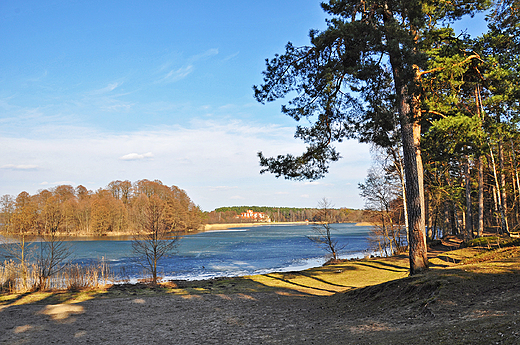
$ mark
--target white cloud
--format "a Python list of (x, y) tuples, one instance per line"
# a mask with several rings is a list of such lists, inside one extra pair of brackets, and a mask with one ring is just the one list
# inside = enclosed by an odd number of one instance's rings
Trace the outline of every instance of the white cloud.
[(151, 151), (147, 153), (141, 154), (135, 153), (131, 153), (120, 157), (119, 159), (122, 160), (130, 161), (133, 160), (137, 160), (150, 159), (154, 157), (154, 156)]
[[(348, 157), (330, 165), (330, 172), (320, 184), (288, 181), (282, 178), (277, 179), (271, 174), (260, 175), (257, 152), (262, 150), (267, 157), (287, 153), (298, 154), (304, 151), (304, 143), (293, 138), (294, 128), (239, 121), (214, 121), (192, 120), (189, 126), (164, 126), (131, 132), (109, 133), (86, 127), (47, 127), (48, 133), (54, 133), (31, 138), (0, 136), (0, 147), (10, 148), (0, 151), (0, 161), (14, 163), (1, 166), (0, 195), (7, 193), (16, 194), (23, 190), (35, 194), (42, 186), (41, 181), (74, 181), (94, 191), (115, 180), (123, 180), (158, 179), (168, 185), (176, 185), (185, 190), (193, 201), (207, 211), (222, 206), (232, 206), (238, 204), (314, 207), (317, 201), (326, 196), (338, 206), (354, 207), (363, 205), (358, 196), (357, 184), (363, 181), (370, 163), (369, 147), (352, 141), (346, 141), (337, 146), (340, 152), (348, 153)], [(38, 176), (21, 178), (15, 168), (38, 169)], [(30, 160), (31, 165), (16, 165), (21, 156)], [(133, 161), (146, 161), (146, 164), (128, 164)]]
[(27, 170), (36, 170), (40, 168), (36, 165), (28, 165), (18, 164), (20, 165), (12, 164), (7, 164), (0, 167), (3, 169), (14, 170), (18, 170), (22, 171)]
[(239, 52), (232, 54), (224, 58), (223, 61), (227, 61), (232, 59), (239, 55)]
[(213, 56), (218, 55), (219, 51), (217, 48), (211, 48), (213, 49), (208, 49), (208, 50), (200, 54), (196, 55), (192, 57), (192, 60), (199, 60), (207, 58)]
[(114, 90), (122, 84), (122, 82), (115, 82), (107, 85), (107, 86), (100, 89), (95, 90), (90, 93), (94, 94), (101, 94), (108, 93)]
[(233, 189), (237, 189), (239, 187), (233, 186), (215, 186), (213, 187), (209, 187), (209, 190), (214, 191), (225, 191)]
[(157, 82), (159, 83), (164, 82), (171, 83), (169, 82), (174, 82), (185, 78), (186, 77), (190, 74), (191, 74), (194, 69), (194, 65), (190, 65), (183, 67), (176, 70), (172, 70), (170, 71), (163, 77)]
[(75, 185), (75, 182), (71, 181), (58, 181), (50, 183), (46, 181), (42, 182), (41, 181), (40, 185), (45, 186), (50, 186), (67, 185)]

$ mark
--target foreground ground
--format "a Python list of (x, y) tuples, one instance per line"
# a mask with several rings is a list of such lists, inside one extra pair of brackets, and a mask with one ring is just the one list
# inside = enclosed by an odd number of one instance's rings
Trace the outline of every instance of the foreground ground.
[(471, 248), (454, 250), (453, 243), (446, 242), (430, 251), (432, 269), (424, 274), (407, 277), (407, 257), (351, 261), (305, 271), (196, 282), (174, 282), (155, 288), (143, 285), (120, 285), (98, 291), (50, 293), (34, 293), (0, 296), (0, 344), (271, 344), (520, 344), (520, 249), (516, 247), (502, 247), (494, 250)]

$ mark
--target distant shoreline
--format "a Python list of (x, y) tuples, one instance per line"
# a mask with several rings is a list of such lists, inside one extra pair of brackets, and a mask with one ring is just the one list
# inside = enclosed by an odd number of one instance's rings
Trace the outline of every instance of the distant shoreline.
[[(208, 224), (203, 225), (200, 229), (186, 232), (182, 234), (182, 236), (218, 230), (228, 230), (234, 228), (254, 227), (258, 226), (287, 225), (310, 225), (317, 224), (316, 222), (302, 221), (296, 222), (261, 222), (239, 223)], [(62, 239), (70, 240), (77, 239), (82, 239), (95, 238), (100, 240), (105, 239), (107, 240), (117, 238), (124, 239), (130, 239), (135, 236), (139, 236), (140, 234), (121, 232), (113, 232), (102, 235), (86, 234), (56, 234)], [(376, 223), (364, 222), (360, 222), (356, 223), (348, 223), (357, 226), (372, 226)], [(39, 235), (27, 235), (27, 241), (35, 238), (39, 238)], [(0, 233), (0, 236), (7, 238), (12, 237), (8, 234), (4, 234)]]
[(248, 227), (257, 226), (280, 225), (304, 225), (315, 224), (312, 222), (299, 221), (301, 222), (267, 222), (235, 223), (213, 224), (208, 224), (204, 225), (204, 228), (200, 231), (202, 232), (216, 230), (225, 230), (233, 228)]

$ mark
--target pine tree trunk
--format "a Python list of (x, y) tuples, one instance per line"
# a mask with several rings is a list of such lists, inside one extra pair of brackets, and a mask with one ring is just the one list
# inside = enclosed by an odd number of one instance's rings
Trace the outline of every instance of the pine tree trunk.
[(452, 231), (452, 224), (451, 220), (452, 218), (450, 214), (449, 206), (449, 202), (446, 200), (443, 205), (443, 212), (444, 216), (443, 221), (443, 237), (451, 233)]
[[(514, 167), (514, 173), (516, 178), (517, 190), (520, 195), (520, 183), (517, 166), (515, 150), (513, 145), (513, 141), (511, 139), (511, 148), (513, 157)], [(517, 200), (517, 210), (519, 206), (520, 208), (520, 196), (519, 197)], [(517, 219), (517, 227), (519, 221)], [(517, 213), (518, 215), (518, 210)]]
[(503, 145), (502, 138), (500, 135), (498, 144), (499, 154), (500, 178), (500, 188), (501, 200), (502, 212), (501, 210), (502, 218), (502, 232), (509, 235), (509, 226), (507, 217), (508, 213), (507, 200), (505, 176), (504, 162)]
[(472, 214), (471, 210), (472, 206), (471, 201), (471, 191), (470, 170), (469, 157), (465, 157), (464, 171), (465, 179), (465, 191), (466, 205), (465, 226), (465, 230), (464, 234), (465, 240), (469, 240), (473, 237), (472, 220)]
[(400, 153), (399, 152), (399, 148), (395, 149), (392, 147), (390, 151), (392, 156), (394, 165), (398, 173), (401, 185), (401, 189), (403, 201), (403, 206), (405, 226), (406, 233), (408, 234), (408, 228), (409, 230), (408, 221), (407, 199), (406, 197), (405, 174), (404, 170), (403, 161)]
[(512, 212), (514, 212), (514, 216), (513, 220), (514, 220), (513, 224), (510, 225), (514, 228), (517, 223), (518, 224), (519, 215), (518, 214), (518, 208), (516, 207), (518, 196), (518, 192), (516, 186), (516, 177), (515, 179), (513, 160), (511, 156), (512, 155), (509, 156), (510, 160), (511, 170), (511, 174), (513, 190), (513, 199)]
[(459, 230), (459, 221), (458, 208), (455, 202), (452, 203), (453, 209), (453, 226), (452, 230), (453, 230), (452, 234), (455, 235), (459, 235), (460, 231)]
[(493, 152), (490, 146), (490, 155), (492, 164), (492, 168), (494, 176), (496, 188), (496, 193), (493, 194), (497, 196), (496, 197), (495, 204), (497, 205), (500, 216), (500, 233), (508, 233), (508, 227), (506, 213), (504, 209), (501, 190), (499, 183), (498, 175)]
[[(395, 37), (393, 33), (386, 32), (386, 38), (388, 42), (389, 56), (397, 99), (403, 151), (403, 157), (405, 172), (408, 219), (409, 232), (408, 239), (410, 270), (411, 275), (428, 269), (427, 249), (425, 231), (425, 212), (423, 178), (423, 167), (420, 146), (421, 127), (420, 123), (421, 113), (419, 96), (415, 94), (408, 88), (412, 86), (401, 53), (401, 48), (399, 44), (401, 37)], [(394, 15), (385, 4), (383, 16), (385, 23), (393, 23)], [(419, 70), (415, 70), (414, 81), (417, 85), (420, 81)]]
[(423, 174), (421, 154), (419, 145), (420, 139), (420, 125), (417, 123), (411, 123), (407, 121), (401, 124), (404, 162), (405, 168), (407, 205), (409, 232), (409, 250), (410, 272), (412, 274), (418, 273), (428, 268), (427, 252), (425, 230), (424, 198), (423, 185)]
[(484, 217), (484, 185), (483, 162), (483, 158), (481, 155), (478, 160), (478, 179), (479, 177), (478, 184), (478, 224), (477, 237), (483, 237)]

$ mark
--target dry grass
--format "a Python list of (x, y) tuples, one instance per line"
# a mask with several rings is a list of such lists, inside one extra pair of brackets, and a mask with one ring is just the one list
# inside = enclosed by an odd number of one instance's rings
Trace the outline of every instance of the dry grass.
[[(105, 285), (110, 281), (115, 280), (109, 269), (108, 265), (103, 261), (96, 264), (88, 265), (71, 264), (63, 266), (65, 267), (50, 278), (47, 286), (49, 290), (77, 290), (98, 288)], [(39, 286), (39, 268), (35, 263), (25, 265), (11, 261), (5, 261), (0, 267), (0, 292), (5, 293), (23, 293), (36, 290)]]

